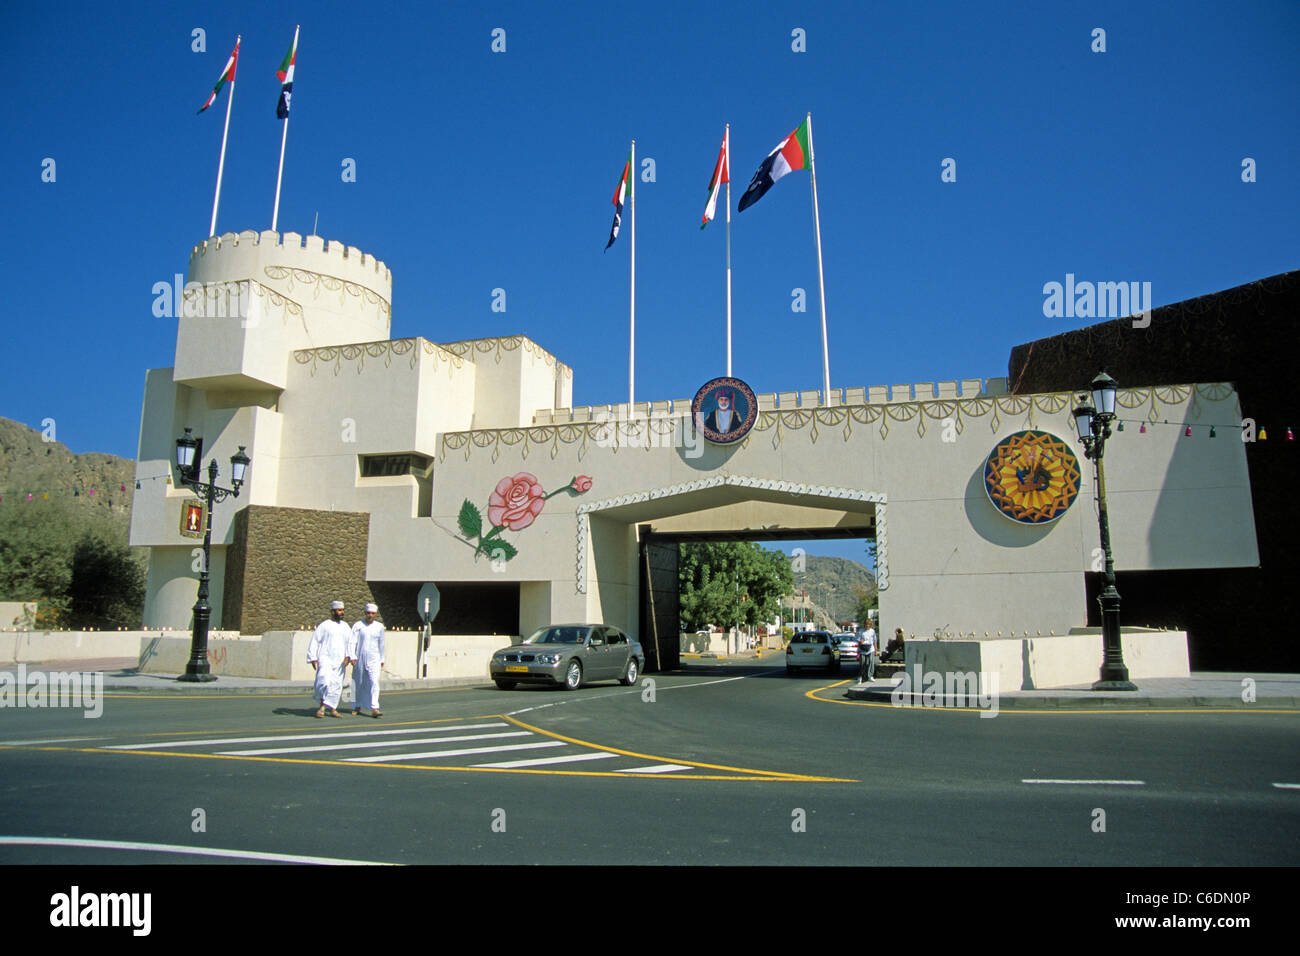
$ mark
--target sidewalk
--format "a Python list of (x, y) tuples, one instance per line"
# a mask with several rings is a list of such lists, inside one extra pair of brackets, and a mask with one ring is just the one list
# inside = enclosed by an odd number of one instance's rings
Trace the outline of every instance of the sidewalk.
[[(1196, 672), (1185, 678), (1155, 678), (1132, 681), (1139, 687), (1136, 691), (1118, 692), (1092, 691), (1090, 685), (1074, 685), (1063, 688), (1005, 691), (996, 695), (999, 709), (1102, 709), (1119, 708), (1138, 709), (1227, 708), (1245, 710), (1279, 708), (1300, 709), (1300, 674), (1256, 674), (1217, 672)], [(891, 677), (864, 684), (853, 679), (844, 690), (848, 699), (909, 706), (953, 707), (958, 706), (979, 707), (978, 698), (963, 700), (950, 695), (923, 695), (924, 688), (908, 687), (895, 695), (901, 678)]]
[[(23, 664), (28, 675), (37, 672), (103, 672), (103, 690), (113, 692), (137, 692), (143, 694), (190, 694), (295, 695), (312, 696), (313, 682), (221, 675), (214, 681), (202, 683), (179, 682), (177, 674), (139, 673), (136, 658), (99, 658)], [(428, 690), (464, 686), (491, 685), (491, 680), (485, 675), (480, 678), (404, 679), (382, 678), (381, 687), (384, 693), (407, 690)], [(0, 674), (17, 674), (18, 664), (4, 663), (0, 665)], [(345, 687), (351, 687), (350, 679), (345, 682)]]

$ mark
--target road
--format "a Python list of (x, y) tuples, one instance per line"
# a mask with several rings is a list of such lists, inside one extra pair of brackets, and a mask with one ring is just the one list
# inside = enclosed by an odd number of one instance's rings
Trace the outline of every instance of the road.
[(3, 709), (0, 718), (0, 863), (16, 864), (249, 862), (312, 859), (411, 864), (843, 865), (1164, 867), (1294, 865), (1300, 862), (1300, 788), (1298, 714), (1003, 711), (991, 720), (975, 712), (908, 709), (845, 700), (839, 676), (785, 674), (779, 661), (696, 666), (629, 688), (607, 682), (569, 693), (540, 687), (501, 692), (489, 686), (385, 694), (383, 718), (315, 719), (307, 697), (223, 694), (217, 684), (189, 696), (109, 695), (98, 720), (67, 709)]

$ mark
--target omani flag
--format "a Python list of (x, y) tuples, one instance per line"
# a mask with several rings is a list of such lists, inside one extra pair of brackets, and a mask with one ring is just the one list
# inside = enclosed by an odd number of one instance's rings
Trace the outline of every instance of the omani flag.
[(212, 105), (224, 84), (228, 81), (234, 82), (239, 49), (240, 39), (237, 37), (235, 46), (223, 70), (210, 95), (198, 112), (200, 114)]
[(722, 185), (729, 182), (729, 131), (724, 133), (724, 137), (709, 187), (709, 196), (703, 216), (701, 230), (715, 217), (717, 199)]

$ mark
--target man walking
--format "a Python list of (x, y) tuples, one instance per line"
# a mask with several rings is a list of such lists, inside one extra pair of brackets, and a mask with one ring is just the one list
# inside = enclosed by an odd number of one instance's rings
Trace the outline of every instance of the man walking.
[(351, 659), (351, 632), (344, 620), (344, 603), (335, 599), (331, 604), (331, 616), (317, 627), (309, 644), (307, 658), (317, 673), (312, 694), (319, 700), (320, 705), (314, 716), (321, 718), (327, 714), (332, 717), (341, 717), (337, 710), (347, 666)]
[(377, 718), (383, 716), (379, 706), (379, 682), (385, 655), (385, 627), (375, 619), (379, 608), (373, 603), (366, 603), (365, 608), (365, 618), (354, 623), (351, 634), (355, 690), (353, 716), (359, 715), (363, 704), (369, 707), (372, 717)]
[(865, 628), (859, 633), (859, 644), (860, 664), (859, 683), (874, 682), (876, 660), (876, 647), (877, 635), (869, 619)]

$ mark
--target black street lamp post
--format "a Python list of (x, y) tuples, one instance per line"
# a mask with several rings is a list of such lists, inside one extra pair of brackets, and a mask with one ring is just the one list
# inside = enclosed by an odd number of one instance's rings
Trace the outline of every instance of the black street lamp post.
[(1117, 383), (1103, 371), (1091, 383), (1093, 405), (1083, 404), (1073, 410), (1077, 429), (1087, 457), (1095, 463), (1098, 491), (1097, 496), (1100, 537), (1104, 558), (1104, 587), (1097, 600), (1101, 608), (1104, 654), (1099, 680), (1091, 686), (1094, 691), (1137, 691), (1137, 686), (1129, 680), (1128, 670), (1123, 661), (1120, 631), (1120, 596), (1116, 587), (1113, 557), (1110, 540), (1104, 468), (1104, 446), (1111, 433), (1111, 422), (1116, 419), (1115, 406)]
[(212, 512), (214, 503), (224, 500), (230, 496), (238, 497), (250, 460), (242, 445), (231, 458), (232, 490), (217, 487), (218, 466), (214, 458), (210, 461), (207, 484), (199, 481), (200, 469), (195, 459), (200, 446), (199, 441), (192, 436), (190, 428), (185, 428), (184, 435), (176, 440), (176, 457), (182, 483), (204, 498), (206, 506), (202, 565), (197, 599), (193, 609), (192, 644), (190, 657), (184, 674), (179, 676), (177, 680), (188, 682), (211, 682), (218, 678), (211, 674), (207, 654), (207, 646), (210, 617), (209, 592), (209, 568)]

